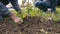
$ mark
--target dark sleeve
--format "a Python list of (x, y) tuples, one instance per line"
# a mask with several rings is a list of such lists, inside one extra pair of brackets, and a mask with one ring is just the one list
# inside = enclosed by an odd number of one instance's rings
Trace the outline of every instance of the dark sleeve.
[(13, 7), (16, 11), (20, 11), (21, 10), (18, 4), (18, 0), (10, 0), (11, 3)]

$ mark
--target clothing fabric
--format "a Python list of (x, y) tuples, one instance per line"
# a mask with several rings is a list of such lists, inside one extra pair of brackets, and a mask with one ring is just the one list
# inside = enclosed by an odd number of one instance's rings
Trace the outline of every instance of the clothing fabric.
[(0, 0), (0, 22), (2, 20), (4, 16), (10, 16), (11, 14), (11, 13), (6, 6), (7, 4), (8, 6), (9, 2), (11, 3), (13, 7), (17, 12), (21, 10), (18, 4), (18, 0), (7, 0), (9, 1), (5, 0)]
[(59, 0), (52, 0), (54, 1), (50, 0), (40, 0), (35, 3), (35, 7), (37, 7), (42, 10), (45, 11), (47, 11), (47, 8), (51, 8), (53, 13), (54, 12), (55, 12), (58, 1)]

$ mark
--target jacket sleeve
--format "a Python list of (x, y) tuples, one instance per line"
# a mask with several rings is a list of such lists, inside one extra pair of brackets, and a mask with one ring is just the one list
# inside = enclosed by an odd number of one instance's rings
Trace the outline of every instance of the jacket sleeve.
[(21, 10), (18, 4), (18, 0), (10, 0), (11, 3), (13, 7), (16, 11), (20, 11)]

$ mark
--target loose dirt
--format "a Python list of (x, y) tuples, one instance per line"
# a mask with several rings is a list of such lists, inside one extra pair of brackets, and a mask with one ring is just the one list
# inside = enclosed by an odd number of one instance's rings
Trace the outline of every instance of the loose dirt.
[(0, 34), (60, 34), (60, 22), (56, 22), (51, 20), (52, 21), (47, 21), (43, 22), (40, 20), (41, 18), (37, 16), (32, 17), (28, 16), (25, 18), (23, 18), (23, 23), (19, 25), (14, 23), (11, 19), (7, 18), (3, 20), (0, 24)]

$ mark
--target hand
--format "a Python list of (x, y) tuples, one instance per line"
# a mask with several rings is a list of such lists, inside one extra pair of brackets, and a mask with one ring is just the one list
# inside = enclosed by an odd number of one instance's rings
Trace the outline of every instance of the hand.
[(10, 18), (16, 23), (19, 24), (21, 24), (22, 21), (21, 18), (18, 17), (13, 14), (11, 16), (10, 14)]
[(48, 7), (47, 12), (51, 12), (52, 10), (53, 9), (49, 8)]

